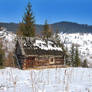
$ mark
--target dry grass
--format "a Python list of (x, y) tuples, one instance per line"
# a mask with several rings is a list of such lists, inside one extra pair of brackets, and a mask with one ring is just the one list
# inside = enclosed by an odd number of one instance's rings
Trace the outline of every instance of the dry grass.
[(58, 65), (51, 65), (47, 66), (38, 66), (31, 68), (24, 69), (27, 70), (39, 70), (46, 69), (59, 68), (68, 68), (70, 66)]

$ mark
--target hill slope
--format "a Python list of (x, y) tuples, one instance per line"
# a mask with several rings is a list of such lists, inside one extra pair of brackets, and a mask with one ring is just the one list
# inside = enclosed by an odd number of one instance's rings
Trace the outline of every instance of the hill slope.
[(80, 57), (83, 62), (85, 59), (88, 61), (89, 67), (92, 67), (92, 34), (88, 33), (80, 34), (82, 33), (62, 33), (58, 35), (60, 36), (62, 43), (63, 41), (64, 45), (68, 47), (68, 51), (70, 52), (72, 44), (74, 44), (78, 46)]
[[(78, 33), (76, 32), (84, 33), (84, 32), (88, 33), (92, 33), (92, 26), (90, 26), (86, 24), (81, 24), (69, 22), (57, 22), (59, 23), (50, 24), (50, 25), (52, 28), (54, 32), (55, 32), (58, 28), (59, 32), (72, 33)], [(12, 23), (0, 23), (0, 26), (6, 27), (8, 31), (11, 31), (15, 33), (18, 29), (19, 25), (20, 24)], [(36, 24), (36, 30), (38, 33), (43, 30), (43, 25)]]
[(88, 33), (92, 33), (92, 26), (90, 26), (86, 24), (81, 24), (70, 22), (61, 22), (53, 24), (52, 23), (52, 27), (55, 32), (58, 27), (59, 32), (70, 33), (78, 33), (76, 32), (85, 33), (83, 32)]

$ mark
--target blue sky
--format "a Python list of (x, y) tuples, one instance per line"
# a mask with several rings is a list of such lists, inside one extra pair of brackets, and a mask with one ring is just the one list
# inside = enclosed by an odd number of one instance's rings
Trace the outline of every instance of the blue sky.
[[(53, 23), (62, 21), (66, 21), (77, 22), (83, 24), (87, 24), (92, 25), (92, 0), (30, 0), (32, 4), (33, 13), (35, 16), (35, 22), (38, 24), (43, 24), (46, 18), (48, 21), (48, 23)], [(24, 14), (25, 9), (27, 5), (28, 0), (0, 0), (0, 22), (14, 22), (19, 23), (20, 21), (21, 23), (22, 17)]]

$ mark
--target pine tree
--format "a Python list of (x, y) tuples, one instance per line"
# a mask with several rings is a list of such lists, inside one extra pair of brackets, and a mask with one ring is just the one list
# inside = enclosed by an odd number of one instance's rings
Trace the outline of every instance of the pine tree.
[(71, 60), (70, 65), (73, 66), (74, 66), (75, 61), (74, 63), (75, 60), (74, 59), (75, 53), (74, 44), (72, 44), (71, 49), (71, 57), (70, 55)]
[(49, 25), (48, 36), (46, 37), (51, 38), (53, 34), (53, 32), (51, 25), (50, 27)]
[(69, 57), (68, 53), (68, 49), (66, 45), (65, 52), (65, 65), (70, 65)]
[(42, 34), (43, 38), (47, 39), (51, 37), (52, 33), (52, 31), (49, 27), (48, 22), (47, 24), (47, 20), (46, 19), (44, 26), (44, 30), (43, 28)]
[(79, 56), (78, 47), (76, 47), (75, 54), (75, 65), (73, 66), (77, 67), (80, 66), (80, 60)]
[(34, 17), (32, 11), (32, 7), (30, 2), (29, 1), (27, 6), (26, 11), (23, 18), (22, 23), (20, 23), (19, 30), (18, 34), (19, 32), (20, 36), (21, 34), (26, 37), (34, 37), (35, 35), (35, 30)]
[(88, 67), (87, 60), (85, 59), (82, 65), (82, 67)]
[(19, 24), (19, 28), (17, 32), (15, 33), (19, 36), (22, 36), (23, 34), (23, 32), (25, 29), (24, 23), (23, 22)]
[(0, 66), (3, 66), (4, 58), (4, 50), (2, 48), (2, 44), (0, 44)]
[(58, 39), (59, 37), (59, 31), (57, 27), (55, 35), (55, 39)]

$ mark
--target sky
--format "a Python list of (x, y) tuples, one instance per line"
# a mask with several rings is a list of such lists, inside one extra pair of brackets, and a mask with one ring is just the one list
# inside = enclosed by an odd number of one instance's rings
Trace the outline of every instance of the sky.
[[(44, 24), (44, 21), (47, 20), (49, 24), (58, 22), (65, 21), (76, 22), (82, 24), (87, 24), (92, 25), (92, 0), (30, 0), (32, 5), (32, 10), (35, 17), (35, 23), (38, 24)], [(0, 22), (13, 22), (18, 23), (22, 21), (22, 18), (24, 14), (25, 10), (26, 7), (29, 0), (0, 0)]]

